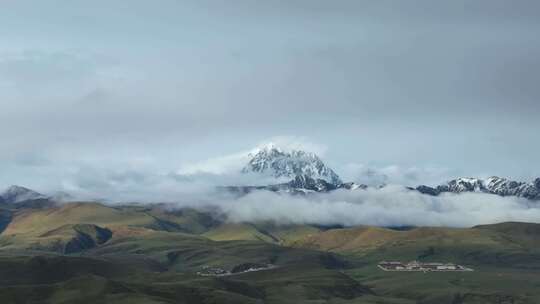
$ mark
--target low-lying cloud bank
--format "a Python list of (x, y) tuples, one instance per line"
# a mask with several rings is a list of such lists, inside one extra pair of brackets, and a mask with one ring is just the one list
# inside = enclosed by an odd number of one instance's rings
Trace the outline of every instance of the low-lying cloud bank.
[[(286, 182), (255, 174), (244, 174), (236, 170), (225, 170), (214, 172), (202, 169), (215, 167), (208, 165), (187, 171), (172, 172), (166, 168), (160, 171), (149, 162), (138, 160), (125, 166), (131, 170), (120, 170), (105, 163), (100, 166), (74, 166), (69, 170), (59, 167), (52, 171), (45, 170), (39, 171), (53, 183), (34, 188), (31, 184), (20, 184), (47, 194), (60, 190), (72, 195), (71, 200), (97, 200), (109, 203), (139, 202), (144, 203), (168, 203), (177, 208), (186, 206), (198, 208), (216, 207), (232, 222), (274, 221), (281, 224), (309, 224), (353, 226), (358, 225), (399, 226), (440, 226), (463, 227), (508, 221), (540, 222), (540, 203), (514, 197), (504, 197), (481, 193), (446, 194), (435, 197), (408, 190), (404, 187), (390, 185), (380, 189), (357, 190), (353, 191), (339, 190), (328, 193), (312, 193), (306, 196), (281, 194), (265, 191), (258, 191), (239, 197), (217, 190), (223, 186), (248, 185), (264, 185)], [(436, 170), (413, 169), (404, 171), (399, 168), (387, 168), (383, 170), (367, 171), (361, 166), (353, 166), (351, 170), (355, 172), (366, 171), (369, 178), (383, 176), (382, 182), (392, 183), (394, 179), (413, 182), (399, 184), (416, 185), (419, 177), (427, 176), (431, 179), (442, 174)], [(35, 171), (30, 170), (21, 172), (26, 176)]]
[(304, 196), (291, 196), (262, 191), (252, 193), (241, 198), (222, 201), (217, 203), (231, 222), (258, 221), (274, 221), (280, 224), (309, 224), (353, 226), (358, 225), (393, 226), (433, 226), (466, 227), (477, 225), (512, 221), (533, 222), (540, 223), (540, 204), (515, 197), (500, 197), (495, 195), (479, 193), (447, 194), (436, 197), (425, 195), (397, 186), (389, 186), (380, 190), (374, 189), (363, 191), (337, 191), (329, 193)]
[(310, 193), (306, 195), (293, 195), (285, 193), (276, 193), (262, 190), (239, 196), (222, 189), (218, 186), (241, 184), (248, 175), (156, 175), (152, 176), (133, 174), (102, 176), (101, 183), (96, 183), (96, 176), (90, 173), (77, 184), (65, 184), (65, 189), (73, 196), (68, 200), (100, 201), (108, 204), (141, 203), (167, 203), (173, 208), (189, 207), (206, 210), (210, 207), (215, 208), (231, 222), (245, 222), (272, 221), (278, 224), (309, 224), (354, 226), (358, 225), (391, 226), (429, 226), (470, 227), (475, 225), (514, 221), (540, 223), (540, 203), (516, 197), (504, 197), (483, 193), (443, 194), (439, 196), (431, 196), (396, 185), (389, 185), (383, 188), (369, 188), (365, 190), (338, 190), (327, 193)]
[(257, 191), (239, 197), (218, 188), (219, 186), (245, 184), (250, 180), (252, 185), (257, 181), (263, 183), (269, 181), (258, 181), (254, 176), (237, 174), (216, 175), (199, 173), (192, 175), (152, 175), (124, 174), (111, 176), (102, 176), (101, 183), (96, 183), (96, 174), (86, 174), (78, 180), (85, 181), (74, 184), (67, 184), (65, 188), (75, 199), (94, 200), (109, 202), (170, 203), (174, 208), (189, 207), (199, 208), (216, 207), (231, 222), (273, 221), (279, 224), (308, 224), (352, 226), (359, 225), (392, 226), (435, 226), (464, 227), (509, 221), (531, 222), (540, 223), (540, 203), (515, 197), (505, 197), (482, 193), (443, 194), (439, 196), (430, 196), (395, 185), (389, 185), (381, 189), (371, 188), (364, 190), (338, 190), (327, 193), (311, 193), (307, 195), (292, 195), (267, 191)]
[(341, 175), (344, 180), (353, 181), (368, 185), (377, 186), (383, 184), (396, 184), (410, 186), (416, 186), (421, 184), (432, 185), (437, 185), (445, 182), (454, 177), (460, 175), (447, 168), (439, 167), (405, 167), (396, 165), (382, 166), (383, 167), (356, 163), (349, 163), (340, 168)]

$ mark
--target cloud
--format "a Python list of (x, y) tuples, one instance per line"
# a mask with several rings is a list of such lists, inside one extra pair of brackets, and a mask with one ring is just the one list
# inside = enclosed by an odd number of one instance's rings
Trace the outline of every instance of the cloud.
[[(174, 151), (164, 148), (160, 155), (150, 155), (140, 153), (128, 147), (116, 148), (109, 152), (109, 146), (103, 147), (103, 151), (81, 147), (77, 150), (75, 159), (71, 150), (64, 149), (64, 145), (57, 145), (52, 149), (37, 145), (39, 149), (23, 149), (24, 153), (19, 152), (4, 156), (9, 165), (4, 167), (5, 171), (15, 173), (0, 175), (0, 185), (6, 187), (12, 184), (20, 184), (47, 193), (53, 193), (57, 191), (65, 191), (80, 199), (104, 199), (108, 201), (121, 201), (166, 202), (182, 200), (182, 194), (189, 197), (204, 192), (209, 192), (218, 187), (244, 185), (257, 186), (288, 182), (286, 178), (280, 179), (272, 176), (254, 173), (241, 173), (242, 169), (248, 162), (250, 153), (255, 153), (262, 143), (256, 148), (205, 160), (186, 163), (179, 165), (172, 161), (164, 161), (164, 159), (174, 160)], [(266, 143), (273, 142), (284, 150), (299, 149), (322, 152), (324, 147), (308, 142), (305, 138), (286, 136), (279, 136), (262, 142)]]
[(327, 148), (325, 146), (311, 142), (306, 137), (290, 136), (275, 136), (263, 141), (259, 142), (254, 149), (247, 150), (240, 152), (228, 155), (212, 158), (205, 160), (182, 165), (176, 173), (180, 175), (212, 174), (221, 175), (229, 174), (230, 175), (234, 175), (240, 173), (242, 169), (248, 162), (252, 154), (256, 153), (259, 149), (273, 145), (284, 151), (300, 150), (314, 153), (320, 156), (326, 152)]
[(248, 162), (249, 158), (249, 151), (246, 151), (225, 156), (217, 157), (193, 163), (182, 165), (180, 169), (176, 173), (180, 175), (210, 174), (229, 174), (235, 172), (240, 172), (243, 167)]
[(260, 142), (257, 146), (255, 150), (265, 147), (269, 145), (273, 145), (287, 152), (295, 150), (299, 150), (314, 153), (320, 156), (324, 156), (328, 148), (327, 146), (310, 141), (307, 137), (297, 136), (274, 136), (264, 141)]
[[(135, 202), (144, 203), (167, 202), (173, 208), (190, 207), (203, 210), (211, 208), (230, 222), (253, 222), (270, 221), (280, 224), (306, 224), (351, 226), (368, 225), (387, 227), (414, 226), (469, 227), (476, 225), (512, 221), (540, 223), (540, 203), (514, 197), (505, 197), (482, 193), (445, 194), (438, 196), (430, 196), (398, 186), (388, 186), (382, 189), (355, 190), (357, 191), (339, 190), (328, 193), (314, 193), (304, 196), (264, 191), (256, 191), (240, 197), (216, 188), (215, 185), (225, 182), (229, 177), (210, 175), (203, 179), (201, 175), (196, 179), (188, 179), (184, 177), (168, 176), (141, 177), (135, 173), (125, 173), (119, 176), (103, 175), (98, 181), (93, 178), (98, 175), (90, 173), (90, 179), (78, 178), (78, 184), (67, 185), (66, 189), (78, 194), (88, 196), (110, 192), (112, 196), (104, 202), (112, 204), (119, 204), (123, 202)], [(138, 188), (129, 186), (130, 181), (137, 181)], [(88, 189), (97, 190), (93, 192)]]
[[(100, 200), (110, 203), (138, 202), (145, 203), (168, 202), (175, 203), (193, 200), (198, 201), (205, 201), (217, 193), (219, 188), (225, 186), (248, 185), (252, 186), (273, 184), (283, 181), (272, 177), (260, 175), (256, 173), (226, 172), (220, 174), (197, 171), (190, 174), (183, 174), (167, 171), (159, 171), (151, 164), (142, 164), (129, 166), (125, 164), (122, 166), (118, 165), (109, 167), (105, 164), (99, 167), (94, 164), (78, 165), (62, 172), (59, 180), (37, 189), (47, 193), (53, 193), (59, 190), (70, 194), (80, 200)], [(53, 176), (59, 173), (50, 171), (45, 174)]]
[(397, 165), (381, 166), (371, 166), (363, 164), (353, 163), (349, 163), (342, 167), (341, 171), (345, 180), (349, 180), (369, 185), (375, 186), (383, 184), (393, 184), (409, 186), (417, 186), (422, 184), (429, 185), (438, 185), (456, 176), (456, 172), (447, 168), (437, 167), (406, 167)]
[(170, 203), (172, 208), (191, 207), (201, 209), (216, 208), (229, 222), (246, 222), (273, 221), (279, 224), (307, 224), (352, 226), (363, 225), (386, 226), (425, 226), (468, 227), (476, 225), (512, 221), (533, 222), (540, 223), (540, 203), (516, 197), (505, 197), (482, 193), (444, 194), (436, 197), (409, 190), (402, 186), (390, 185), (381, 189), (370, 188), (366, 190), (338, 190), (327, 193), (312, 193), (304, 196), (264, 191), (256, 191), (240, 197), (219, 189), (219, 186), (252, 184), (258, 181), (262, 184), (271, 182), (250, 174), (220, 174), (198, 173), (190, 175), (181, 175), (174, 173), (156, 173), (144, 168), (124, 170), (102, 168), (98, 170), (88, 167), (74, 171), (63, 181), (61, 190), (65, 191), (80, 199), (98, 199), (111, 204), (119, 204), (127, 202), (149, 203), (164, 202)]
[(326, 194), (318, 194), (307, 196), (295, 196), (283, 195), (267, 192), (256, 192), (235, 200), (225, 202), (218, 204), (231, 221), (235, 222), (272, 221), (283, 224), (311, 224), (352, 226), (361, 225), (390, 226), (428, 226), (469, 227), (474, 225), (495, 223), (507, 221), (540, 222), (540, 204), (513, 197), (501, 197), (493, 195), (480, 193), (449, 194), (436, 197), (424, 195), (414, 191), (409, 191), (402, 187), (395, 186), (377, 190), (373, 189), (365, 191), (337, 191)]
[[(421, 226), (470, 227), (475, 225), (514, 221), (540, 223), (540, 203), (514, 197), (504, 197), (482, 193), (445, 194), (436, 197), (409, 190), (401, 186), (388, 186), (384, 188), (352, 191), (346, 190), (339, 190), (328, 193), (314, 193), (304, 196), (277, 193), (266, 191), (256, 191), (240, 197), (218, 189), (217, 186), (229, 185), (241, 182), (241, 177), (229, 175), (207, 175), (199, 174), (191, 176), (171, 175), (150, 175), (146, 173), (125, 171), (123, 172), (82, 170), (78, 172), (70, 179), (63, 182), (62, 189), (78, 199), (96, 199), (111, 204), (120, 204), (128, 202), (148, 203), (165, 202), (170, 204), (171, 208), (191, 207), (203, 210), (213, 208), (231, 222), (249, 222), (272, 221), (278, 224), (309, 224), (355, 226), (359, 225), (390, 226)], [(254, 181), (253, 177), (247, 176), (246, 180)]]
[[(314, 193), (304, 196), (295, 196), (264, 191), (256, 191), (241, 197), (219, 190), (218, 186), (237, 185), (245, 185), (257, 183), (266, 184), (271, 182), (251, 174), (229, 173), (217, 174), (198, 172), (191, 174), (181, 174), (155, 170), (151, 160), (135, 160), (127, 160), (122, 166), (108, 166), (107, 161), (100, 166), (93, 164), (88, 165), (53, 169), (45, 167), (44, 176), (55, 176), (61, 170), (62, 178), (48, 185), (48, 189), (61, 190), (69, 193), (77, 199), (92, 200), (100, 200), (112, 204), (131, 202), (147, 203), (166, 202), (177, 208), (188, 206), (203, 209), (210, 207), (217, 208), (230, 222), (244, 222), (273, 221), (279, 224), (308, 224), (353, 226), (360, 225), (391, 226), (440, 226), (463, 227), (507, 221), (540, 222), (540, 203), (514, 197), (504, 197), (481, 193), (446, 194), (435, 197), (408, 190), (402, 186), (390, 185), (384, 188), (352, 191), (339, 190), (328, 193)], [(23, 176), (32, 171), (22, 171)]]
[[(473, 176), (479, 172), (522, 179), (536, 177), (540, 171), (538, 131), (540, 127), (540, 89), (538, 1), (513, 2), (500, 0), (454, 1), (383, 2), (303, 0), (295, 1), (243, 1), (233, 6), (223, 1), (168, 1), (159, 6), (142, 2), (133, 3), (129, 13), (121, 3), (99, 0), (86, 4), (64, 1), (64, 5), (53, 6), (36, 1), (30, 6), (23, 1), (4, 1), (9, 8), (0, 10), (0, 135), (0, 185), (23, 184), (38, 190), (72, 190), (88, 197), (107, 197), (113, 200), (173, 201), (199, 194), (216, 185), (253, 184), (263, 182), (251, 176), (238, 174), (245, 152), (211, 159), (219, 151), (232, 151), (276, 134), (303, 134), (316, 141), (327, 143), (331, 150), (296, 137), (279, 137), (271, 139), (287, 149), (299, 148), (317, 153), (345, 179), (368, 183), (436, 184), (456, 174), (443, 168), (452, 168)], [(152, 164), (126, 164), (125, 159), (152, 157)], [(339, 164), (354, 162), (340, 170)], [(97, 25), (93, 16), (102, 17)]]

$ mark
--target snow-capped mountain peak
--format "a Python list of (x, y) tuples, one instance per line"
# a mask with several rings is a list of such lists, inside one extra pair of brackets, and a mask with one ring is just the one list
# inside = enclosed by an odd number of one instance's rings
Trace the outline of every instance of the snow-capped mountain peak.
[(30, 200), (46, 198), (46, 196), (33, 190), (20, 186), (12, 185), (2, 193), (1, 196), (5, 202), (10, 204)]
[(284, 178), (293, 179), (299, 176), (304, 176), (313, 179), (319, 179), (335, 185), (340, 184), (341, 180), (337, 174), (331, 169), (325, 165), (322, 161), (315, 153), (307, 152), (300, 150), (285, 150), (272, 143), (270, 143), (259, 147), (251, 152), (248, 156), (249, 160), (247, 164), (241, 171), (245, 173), (254, 172), (272, 176), (276, 178)]

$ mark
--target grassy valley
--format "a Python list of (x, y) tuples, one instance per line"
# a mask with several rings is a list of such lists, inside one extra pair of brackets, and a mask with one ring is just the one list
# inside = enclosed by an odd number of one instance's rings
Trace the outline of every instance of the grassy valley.
[[(163, 205), (141, 206), (108, 206), (97, 203), (70, 203), (62, 205), (27, 208), (3, 208), (0, 217), (4, 227), (0, 238), (0, 298), (2, 303), (423, 303), (443, 304), (474, 303), (538, 303), (540, 298), (540, 224), (506, 223), (461, 229), (451, 228), (417, 228), (398, 230), (374, 227), (331, 228), (308, 225), (277, 225), (273, 223), (229, 223), (210, 212), (191, 209), (170, 209)], [(393, 273), (381, 271), (376, 265), (381, 260), (412, 260), (454, 262), (474, 268), (474, 273)], [(197, 273), (206, 268), (225, 270), (248, 269), (253, 265), (272, 265), (269, 269), (222, 276), (202, 276)]]

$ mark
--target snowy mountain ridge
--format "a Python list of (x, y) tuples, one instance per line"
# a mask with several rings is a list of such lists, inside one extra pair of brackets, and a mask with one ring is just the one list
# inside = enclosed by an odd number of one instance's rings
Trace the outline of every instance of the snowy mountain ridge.
[(24, 201), (48, 198), (46, 196), (33, 190), (20, 186), (13, 185), (8, 188), (0, 194), (3, 202), (10, 204), (15, 204)]
[(276, 178), (283, 178), (294, 179), (299, 176), (303, 176), (317, 180), (322, 180), (335, 185), (341, 184), (342, 182), (339, 176), (331, 169), (325, 165), (322, 161), (315, 153), (307, 152), (300, 150), (293, 150), (287, 151), (279, 147), (272, 143), (270, 143), (254, 150), (248, 155), (249, 159), (248, 163), (242, 170), (243, 174), (253, 172), (272, 176)]
[(480, 192), (494, 194), (502, 196), (512, 196), (521, 197), (533, 200), (540, 200), (540, 178), (535, 179), (534, 181), (529, 183), (525, 182), (521, 182), (495, 176), (484, 179), (476, 178), (458, 178), (450, 181), (445, 184), (434, 187), (431, 187), (423, 185), (416, 188), (419, 192), (431, 195), (438, 195), (446, 192), (451, 193)]
[[(259, 173), (279, 178), (288, 178), (289, 182), (257, 187), (237, 187), (244, 189), (240, 192), (250, 191), (255, 189), (294, 193), (315, 192), (326, 192), (338, 189), (354, 190), (358, 189), (365, 190), (369, 186), (353, 183), (343, 183), (339, 176), (331, 169), (325, 165), (319, 157), (314, 153), (294, 149), (285, 150), (270, 142), (250, 152), (247, 165), (242, 169), (242, 173)], [(426, 194), (436, 196), (442, 193), (456, 193), (475, 192), (488, 193), (503, 196), (514, 196), (534, 200), (540, 200), (540, 177), (531, 183), (521, 182), (495, 176), (484, 179), (480, 178), (462, 177), (451, 180), (444, 184), (433, 187), (422, 185), (411, 189)]]

